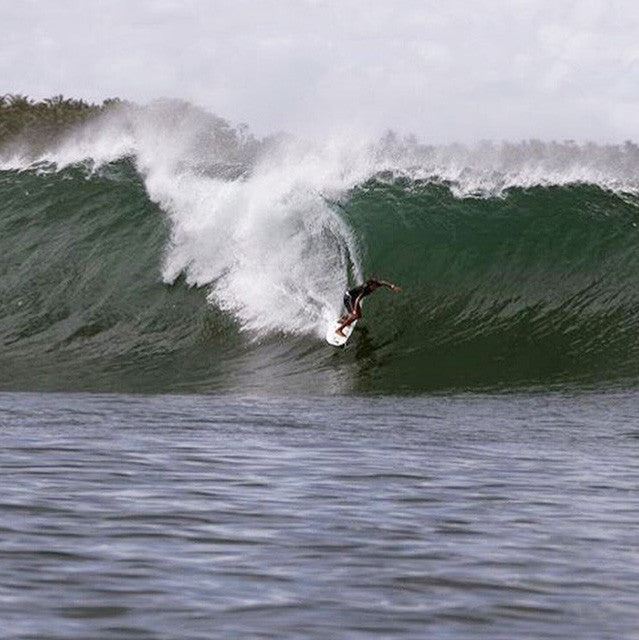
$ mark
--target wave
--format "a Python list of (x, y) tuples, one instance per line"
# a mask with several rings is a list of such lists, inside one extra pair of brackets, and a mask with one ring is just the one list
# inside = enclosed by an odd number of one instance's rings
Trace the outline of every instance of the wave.
[[(148, 106), (120, 105), (77, 129), (45, 153), (14, 145), (0, 156), (1, 313), (0, 387), (15, 389), (79, 389), (141, 391), (232, 390), (246, 392), (421, 392), (442, 389), (492, 389), (626, 383), (638, 378), (639, 261), (636, 257), (639, 150), (635, 145), (607, 146), (543, 143), (432, 147), (390, 134), (376, 141), (340, 137), (320, 145), (280, 136), (258, 141), (246, 131), (183, 102), (163, 101)], [(375, 294), (367, 305), (364, 319), (346, 350), (334, 351), (321, 341), (326, 324), (339, 314), (343, 289), (373, 272), (403, 285), (402, 295)]]

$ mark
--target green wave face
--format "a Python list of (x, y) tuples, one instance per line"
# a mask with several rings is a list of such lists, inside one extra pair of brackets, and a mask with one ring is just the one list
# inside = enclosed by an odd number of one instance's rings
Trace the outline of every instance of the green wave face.
[[(80, 165), (56, 171), (0, 171), (0, 388), (25, 390), (48, 389), (149, 392), (228, 391), (240, 393), (417, 393), (445, 390), (492, 390), (634, 384), (639, 377), (639, 301), (638, 212), (636, 198), (587, 185), (511, 188), (497, 197), (457, 198), (444, 183), (378, 176), (353, 187), (332, 209), (337, 220), (348, 227), (360, 250), (355, 266), (341, 265), (343, 282), (354, 269), (398, 282), (404, 290), (396, 296), (383, 289), (367, 300), (363, 318), (345, 350), (331, 349), (315, 331), (294, 331), (272, 325), (260, 332), (244, 325), (234, 308), (225, 308), (214, 295), (217, 279), (194, 278), (189, 270), (199, 257), (187, 255), (176, 279), (166, 278), (167, 265), (180, 239), (164, 204), (151, 201), (148, 187), (131, 160), (119, 160), (90, 173)], [(309, 287), (299, 290), (270, 289), (264, 284), (265, 295), (296, 300), (302, 312), (315, 313), (320, 295)], [(273, 243), (300, 242), (288, 227)], [(324, 228), (308, 239), (310, 251), (317, 251), (318, 243)], [(276, 227), (255, 227), (264, 235)], [(334, 309), (339, 310), (339, 293), (334, 297)], [(226, 279), (225, 287), (243, 281)], [(300, 215), (317, 215), (311, 207)]]
[(639, 294), (638, 212), (636, 199), (585, 185), (508, 190), (501, 198), (455, 198), (446, 186), (421, 183), (372, 181), (355, 192), (348, 209), (349, 219), (366, 243), (365, 269), (392, 275), (406, 290), (398, 297), (378, 295), (367, 307), (369, 336), (358, 348), (372, 362), (370, 389), (415, 391), (455, 388), (509, 388), (556, 385), (599, 384), (636, 378), (638, 371)]

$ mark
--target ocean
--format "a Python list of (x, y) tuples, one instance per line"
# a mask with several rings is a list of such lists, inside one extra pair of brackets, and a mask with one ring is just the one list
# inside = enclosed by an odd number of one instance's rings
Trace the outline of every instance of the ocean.
[[(448, 638), (638, 638), (639, 322), (639, 148), (635, 146), (538, 142), (433, 146), (392, 134), (375, 141), (343, 136), (319, 142), (276, 136), (261, 141), (186, 102), (162, 101), (146, 106), (118, 105), (43, 149), (18, 140), (0, 152), (0, 636), (7, 639)], [(368, 299), (362, 319), (345, 349), (330, 348), (323, 339), (327, 324), (339, 315), (343, 291), (371, 274), (400, 284), (401, 294), (379, 291)]]

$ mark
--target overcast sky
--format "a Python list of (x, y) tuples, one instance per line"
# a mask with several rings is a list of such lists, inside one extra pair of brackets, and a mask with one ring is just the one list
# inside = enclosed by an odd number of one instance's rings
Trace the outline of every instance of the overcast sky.
[(160, 97), (184, 98), (235, 122), (246, 122), (259, 134), (280, 130), (311, 135), (354, 128), (377, 133), (387, 128), (416, 133), (424, 141), (440, 142), (536, 138), (611, 141), (639, 138), (639, 3), (627, 0), (129, 0), (0, 0), (0, 93), (26, 93), (34, 97), (62, 94), (96, 100), (116, 96), (144, 102)]

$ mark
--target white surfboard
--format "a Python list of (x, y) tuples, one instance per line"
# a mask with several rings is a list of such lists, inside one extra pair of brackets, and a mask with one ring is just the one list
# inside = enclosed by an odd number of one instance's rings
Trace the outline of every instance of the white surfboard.
[(343, 329), (344, 336), (338, 334), (337, 331), (341, 323), (338, 319), (329, 325), (326, 334), (326, 340), (330, 345), (338, 347), (344, 346), (352, 333), (354, 328), (357, 323), (357, 319), (348, 326)]

